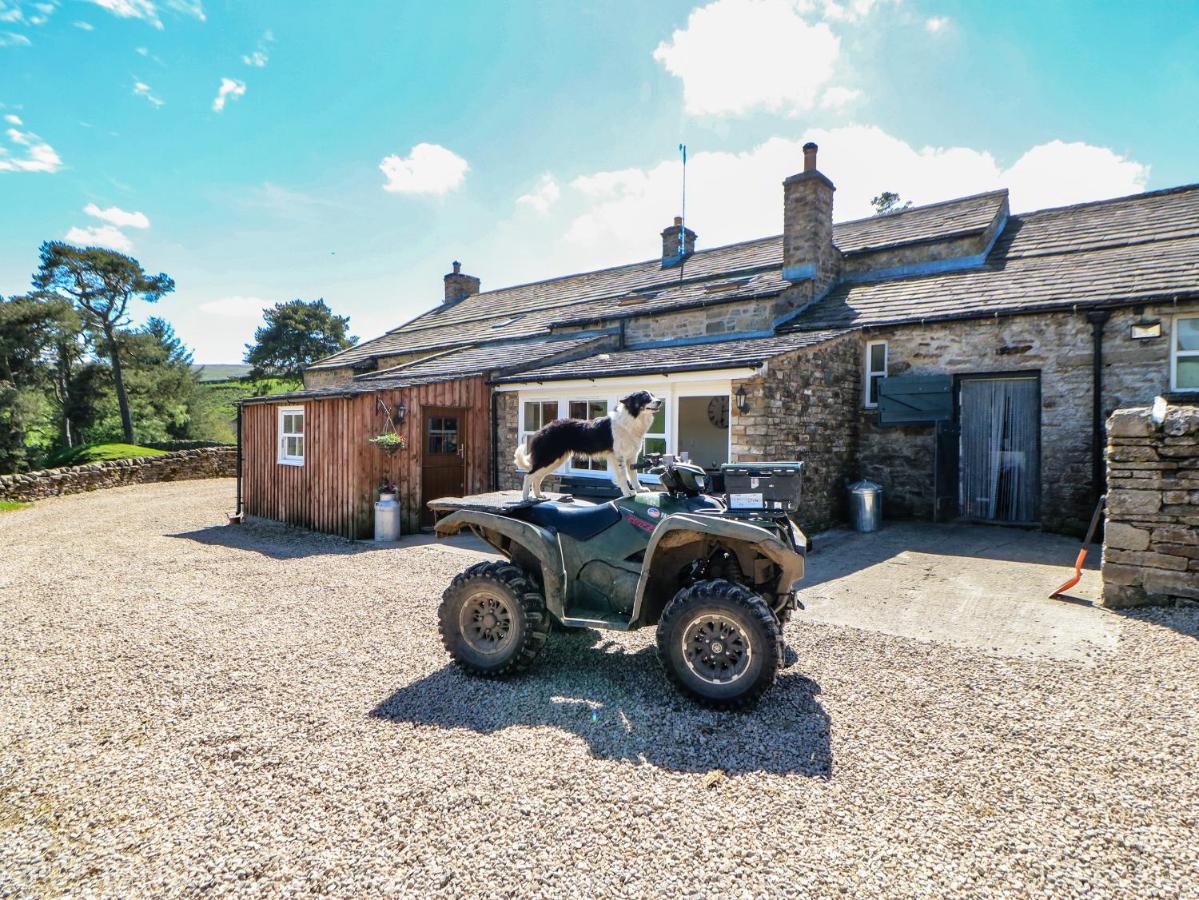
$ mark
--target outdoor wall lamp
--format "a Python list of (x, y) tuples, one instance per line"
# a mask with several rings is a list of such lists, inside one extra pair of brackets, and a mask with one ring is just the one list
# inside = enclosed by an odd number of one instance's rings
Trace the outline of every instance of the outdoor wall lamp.
[(395, 409), (394, 418), (395, 424), (402, 425), (406, 419), (407, 411), (406, 404), (401, 400)]
[(750, 408), (749, 403), (748, 396), (744, 386), (739, 386), (735, 394), (736, 400), (736, 406), (739, 413), (743, 415), (748, 413)]
[(1160, 320), (1156, 321), (1141, 321), (1132, 323), (1130, 327), (1130, 337), (1134, 340), (1139, 340), (1157, 338), (1162, 336), (1162, 328)]

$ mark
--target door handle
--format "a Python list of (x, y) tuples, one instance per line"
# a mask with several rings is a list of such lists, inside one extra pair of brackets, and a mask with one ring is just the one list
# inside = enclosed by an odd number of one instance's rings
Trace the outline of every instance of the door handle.
[(457, 455), (464, 460), (465, 446), (460, 444), (458, 448)]

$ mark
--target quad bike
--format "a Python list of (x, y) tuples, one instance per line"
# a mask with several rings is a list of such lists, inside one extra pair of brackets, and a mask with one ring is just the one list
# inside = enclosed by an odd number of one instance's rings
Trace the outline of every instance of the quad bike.
[(516, 492), (434, 500), (428, 505), (441, 517), (434, 530), (442, 538), (468, 529), (507, 558), (507, 562), (481, 562), (457, 575), (445, 591), (438, 615), (442, 641), (455, 662), (470, 673), (491, 677), (507, 675), (529, 667), (545, 643), (552, 625), (627, 630), (657, 625), (657, 650), (668, 677), (686, 694), (706, 705), (727, 710), (751, 704), (772, 684), (783, 661), (783, 625), (799, 605), (793, 588), (804, 572), (806, 539), (784, 509), (731, 509), (727, 498), (707, 495), (704, 469), (668, 458), (652, 457), (637, 467), (659, 477), (662, 489), (595, 504), (569, 498), (522, 502)]

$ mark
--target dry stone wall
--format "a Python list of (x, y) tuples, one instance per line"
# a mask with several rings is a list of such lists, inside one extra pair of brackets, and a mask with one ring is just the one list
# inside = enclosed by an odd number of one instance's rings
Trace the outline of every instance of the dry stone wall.
[(1199, 405), (1168, 404), (1160, 397), (1152, 407), (1118, 409), (1108, 420), (1107, 471), (1107, 517), (1103, 554), (1104, 606), (1121, 607), (1168, 603), (1178, 599), (1199, 600)]
[(0, 499), (22, 502), (32, 501), (51, 496), (78, 493), (131, 484), (234, 476), (236, 472), (236, 447), (217, 447), (181, 451), (155, 456), (101, 462), (84, 465), (0, 476)]

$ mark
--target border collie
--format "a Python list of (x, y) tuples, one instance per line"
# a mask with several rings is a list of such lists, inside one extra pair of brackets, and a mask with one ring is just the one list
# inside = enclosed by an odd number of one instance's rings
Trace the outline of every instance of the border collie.
[(538, 499), (545, 499), (540, 487), (543, 480), (569, 458), (578, 455), (610, 461), (612, 480), (625, 497), (642, 490), (632, 469), (640, 450), (646, 433), (663, 401), (648, 391), (641, 390), (622, 398), (611, 415), (589, 420), (558, 419), (546, 425), (533, 435), (529, 447), (517, 446), (514, 456), (515, 465), (527, 472), (523, 482), (523, 500), (529, 500), (531, 494)]

